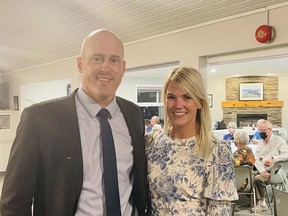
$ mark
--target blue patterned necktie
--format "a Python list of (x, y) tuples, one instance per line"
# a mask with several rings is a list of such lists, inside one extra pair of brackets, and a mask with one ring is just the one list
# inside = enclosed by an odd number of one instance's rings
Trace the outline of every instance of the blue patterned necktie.
[(107, 109), (103, 108), (98, 112), (97, 117), (101, 126), (102, 147), (103, 155), (103, 165), (104, 185), (106, 204), (106, 210), (107, 216), (121, 216), (121, 212), (118, 181), (117, 169), (116, 156), (114, 142), (112, 133), (110, 125), (107, 118), (111, 119), (111, 114)]

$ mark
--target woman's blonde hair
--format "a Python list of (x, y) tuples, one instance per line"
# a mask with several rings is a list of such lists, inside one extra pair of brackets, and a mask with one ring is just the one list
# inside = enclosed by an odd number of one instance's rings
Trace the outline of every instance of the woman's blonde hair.
[(181, 67), (179, 68), (175, 68), (168, 76), (164, 84), (162, 94), (162, 99), (164, 106), (164, 133), (170, 134), (173, 127), (172, 123), (168, 116), (166, 111), (165, 102), (167, 91), (168, 84), (172, 82), (188, 93), (199, 107), (201, 107), (197, 110), (196, 119), (196, 151), (197, 151), (206, 158), (210, 155), (212, 147), (212, 140), (213, 134), (212, 129), (210, 109), (208, 101), (208, 97), (205, 86), (203, 78), (200, 72), (192, 68)]

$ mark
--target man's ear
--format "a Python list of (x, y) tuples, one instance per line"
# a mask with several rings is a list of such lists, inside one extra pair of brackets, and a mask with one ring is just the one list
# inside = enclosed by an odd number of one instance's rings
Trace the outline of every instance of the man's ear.
[(83, 66), (82, 59), (83, 58), (79, 57), (77, 59), (77, 67), (79, 72), (82, 73), (82, 68)]
[(123, 61), (123, 68), (122, 77), (123, 77), (125, 72), (126, 66), (126, 61)]

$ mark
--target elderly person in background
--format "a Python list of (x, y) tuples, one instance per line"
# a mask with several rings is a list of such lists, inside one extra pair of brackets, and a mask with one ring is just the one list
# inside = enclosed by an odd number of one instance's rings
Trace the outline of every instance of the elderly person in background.
[(237, 124), (234, 122), (229, 122), (227, 128), (229, 132), (229, 133), (224, 135), (223, 139), (226, 140), (234, 140), (234, 134), (237, 128)]
[(157, 131), (161, 132), (162, 130), (162, 126), (160, 124), (156, 124), (152, 127), (152, 131)]
[(271, 168), (273, 167), (276, 162), (280, 161), (284, 161), (288, 160), (288, 146), (286, 142), (283, 138), (279, 136), (273, 135), (272, 130), (272, 124), (267, 120), (262, 120), (257, 123), (257, 127), (260, 134), (261, 138), (258, 143), (255, 155), (256, 157), (255, 167), (257, 168), (257, 172), (255, 173), (254, 182), (256, 190), (257, 199), (259, 199), (258, 205), (251, 210), (255, 212), (259, 212), (268, 210), (268, 207), (265, 201), (265, 188), (268, 181), (269, 181)]
[[(253, 152), (252, 149), (247, 146), (247, 145), (249, 141), (249, 135), (246, 131), (242, 130), (237, 130), (234, 135), (234, 143), (237, 149), (233, 154), (234, 158), (234, 166), (248, 165), (252, 167), (251, 168), (254, 166), (255, 162), (255, 157)], [(238, 192), (244, 191), (244, 190), (248, 184), (248, 179), (245, 179), (245, 181), (238, 190)]]
[(246, 131), (242, 130), (239, 130), (235, 132), (234, 137), (234, 143), (237, 148), (237, 150), (233, 153), (234, 159), (234, 166), (247, 165), (254, 166), (255, 162), (255, 159), (254, 154), (251, 148), (247, 146), (247, 145), (249, 141), (249, 135)]
[(146, 129), (146, 134), (152, 132), (152, 129), (155, 124), (160, 124), (160, 120), (158, 116), (152, 116), (150, 120), (150, 124)]
[(262, 122), (263, 121), (265, 121), (265, 119), (259, 119), (256, 124), (257, 131), (254, 133), (250, 141), (251, 144), (258, 144), (259, 140), (261, 140), (261, 138), (258, 127), (258, 124)]

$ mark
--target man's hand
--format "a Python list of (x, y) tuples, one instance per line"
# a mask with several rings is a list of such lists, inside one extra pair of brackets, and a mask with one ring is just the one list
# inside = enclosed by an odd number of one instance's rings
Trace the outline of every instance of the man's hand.
[(266, 170), (265, 170), (261, 172), (261, 176), (267, 179), (269, 179), (270, 175)]
[(255, 137), (250, 143), (252, 144), (256, 144), (257, 146), (259, 139), (258, 141)]

